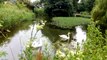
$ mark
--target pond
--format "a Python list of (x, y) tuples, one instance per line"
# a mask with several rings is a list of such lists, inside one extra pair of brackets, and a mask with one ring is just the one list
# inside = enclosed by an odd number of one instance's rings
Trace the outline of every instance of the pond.
[[(27, 43), (31, 38), (32, 37), (37, 37), (35, 38), (37, 42), (41, 42), (40, 41), (43, 43), (43, 47), (42, 49), (44, 52), (46, 48), (48, 48), (49, 54), (54, 55), (56, 49), (58, 49), (63, 47), (67, 47), (67, 48), (75, 50), (75, 47), (77, 44), (78, 41), (81, 45), (83, 43), (81, 43), (84, 38), (85, 41), (86, 37), (86, 30), (82, 28), (84, 27), (80, 26), (77, 26), (73, 29), (69, 30), (65, 29), (58, 29), (47, 26), (43, 26), (45, 27), (41, 30), (37, 31), (36, 26), (38, 25), (35, 23), (32, 24), (31, 22), (30, 26), (28, 23), (23, 29), (22, 26), (18, 28), (13, 30), (12, 32), (8, 34), (8, 36), (9, 34), (8, 39), (0, 39), (0, 41), (3, 41), (1, 42), (0, 43), (0, 51), (4, 51), (8, 54), (4, 57), (1, 57), (0, 60), (19, 60), (19, 56), (25, 48)], [(72, 33), (71, 34), (70, 36), (71, 38), (69, 42), (67, 40), (63, 40), (59, 35), (63, 35), (67, 36), (68, 32)], [(37, 33), (36, 35), (34, 34)]]

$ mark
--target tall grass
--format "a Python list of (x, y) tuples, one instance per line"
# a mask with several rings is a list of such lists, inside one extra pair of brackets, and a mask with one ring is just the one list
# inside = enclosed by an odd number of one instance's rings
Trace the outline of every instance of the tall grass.
[(86, 25), (90, 23), (90, 19), (86, 18), (78, 17), (55, 17), (51, 20), (53, 21), (52, 24), (53, 25), (55, 25), (62, 28), (71, 28), (78, 25)]
[(0, 23), (1, 27), (0, 25), (0, 30), (11, 29), (9, 28), (15, 27), (15, 26), (20, 24), (20, 23), (24, 21), (33, 20), (34, 16), (33, 12), (32, 12), (28, 9), (26, 7), (20, 8), (19, 9), (18, 5), (13, 4), (9, 2), (2, 4), (0, 4)]

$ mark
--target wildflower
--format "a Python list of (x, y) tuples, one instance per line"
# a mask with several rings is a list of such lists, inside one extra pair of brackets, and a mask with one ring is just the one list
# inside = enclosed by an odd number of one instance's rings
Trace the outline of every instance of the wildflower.
[(1, 25), (0, 23), (0, 27), (3, 27), (2, 23)]
[(27, 44), (26, 47), (30, 47), (31, 46)]
[(45, 25), (36, 25), (37, 30), (39, 30), (43, 29), (43, 26)]
[(57, 50), (56, 55), (62, 58), (64, 58), (66, 56), (65, 53), (64, 53), (59, 50)]

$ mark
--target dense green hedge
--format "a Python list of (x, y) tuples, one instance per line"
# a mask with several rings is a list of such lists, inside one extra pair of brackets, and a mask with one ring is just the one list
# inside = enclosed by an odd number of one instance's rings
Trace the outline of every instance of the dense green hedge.
[(78, 17), (55, 17), (51, 20), (53, 21), (52, 24), (53, 25), (63, 28), (71, 28), (78, 25), (86, 25), (90, 23), (90, 19), (86, 18)]

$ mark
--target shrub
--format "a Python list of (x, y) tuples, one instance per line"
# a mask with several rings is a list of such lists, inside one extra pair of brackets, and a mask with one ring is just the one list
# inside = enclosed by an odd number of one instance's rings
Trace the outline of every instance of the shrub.
[(16, 5), (9, 2), (5, 3), (7, 4), (1, 4), (0, 7), (0, 23), (2, 26), (0, 29), (1, 30), (9, 29), (16, 26), (17, 25), (24, 21), (31, 20), (33, 20), (34, 15), (31, 11), (26, 8), (20, 8)]
[(103, 34), (104, 33), (106, 32), (103, 32), (104, 31), (107, 29), (107, 7), (106, 3), (107, 5), (107, 0), (96, 0), (96, 4), (92, 11), (92, 18), (96, 23), (97, 21), (97, 25), (100, 26), (100, 27), (102, 30)]
[(0, 4), (1, 3), (5, 1), (7, 0), (0, 0)]
[(45, 17), (44, 8), (34, 8), (34, 12), (36, 15), (36, 17), (40, 18), (44, 18)]
[(104, 38), (104, 37), (100, 31), (98, 27), (97, 29), (93, 23), (91, 24), (93, 25), (89, 25), (88, 28), (87, 40), (84, 46), (84, 52), (83, 50), (84, 59), (89, 60), (106, 60), (107, 58), (107, 53), (106, 55), (107, 51), (107, 38)]
[(86, 12), (81, 12), (81, 16), (85, 18), (91, 18), (91, 17), (90, 13), (85, 11)]

